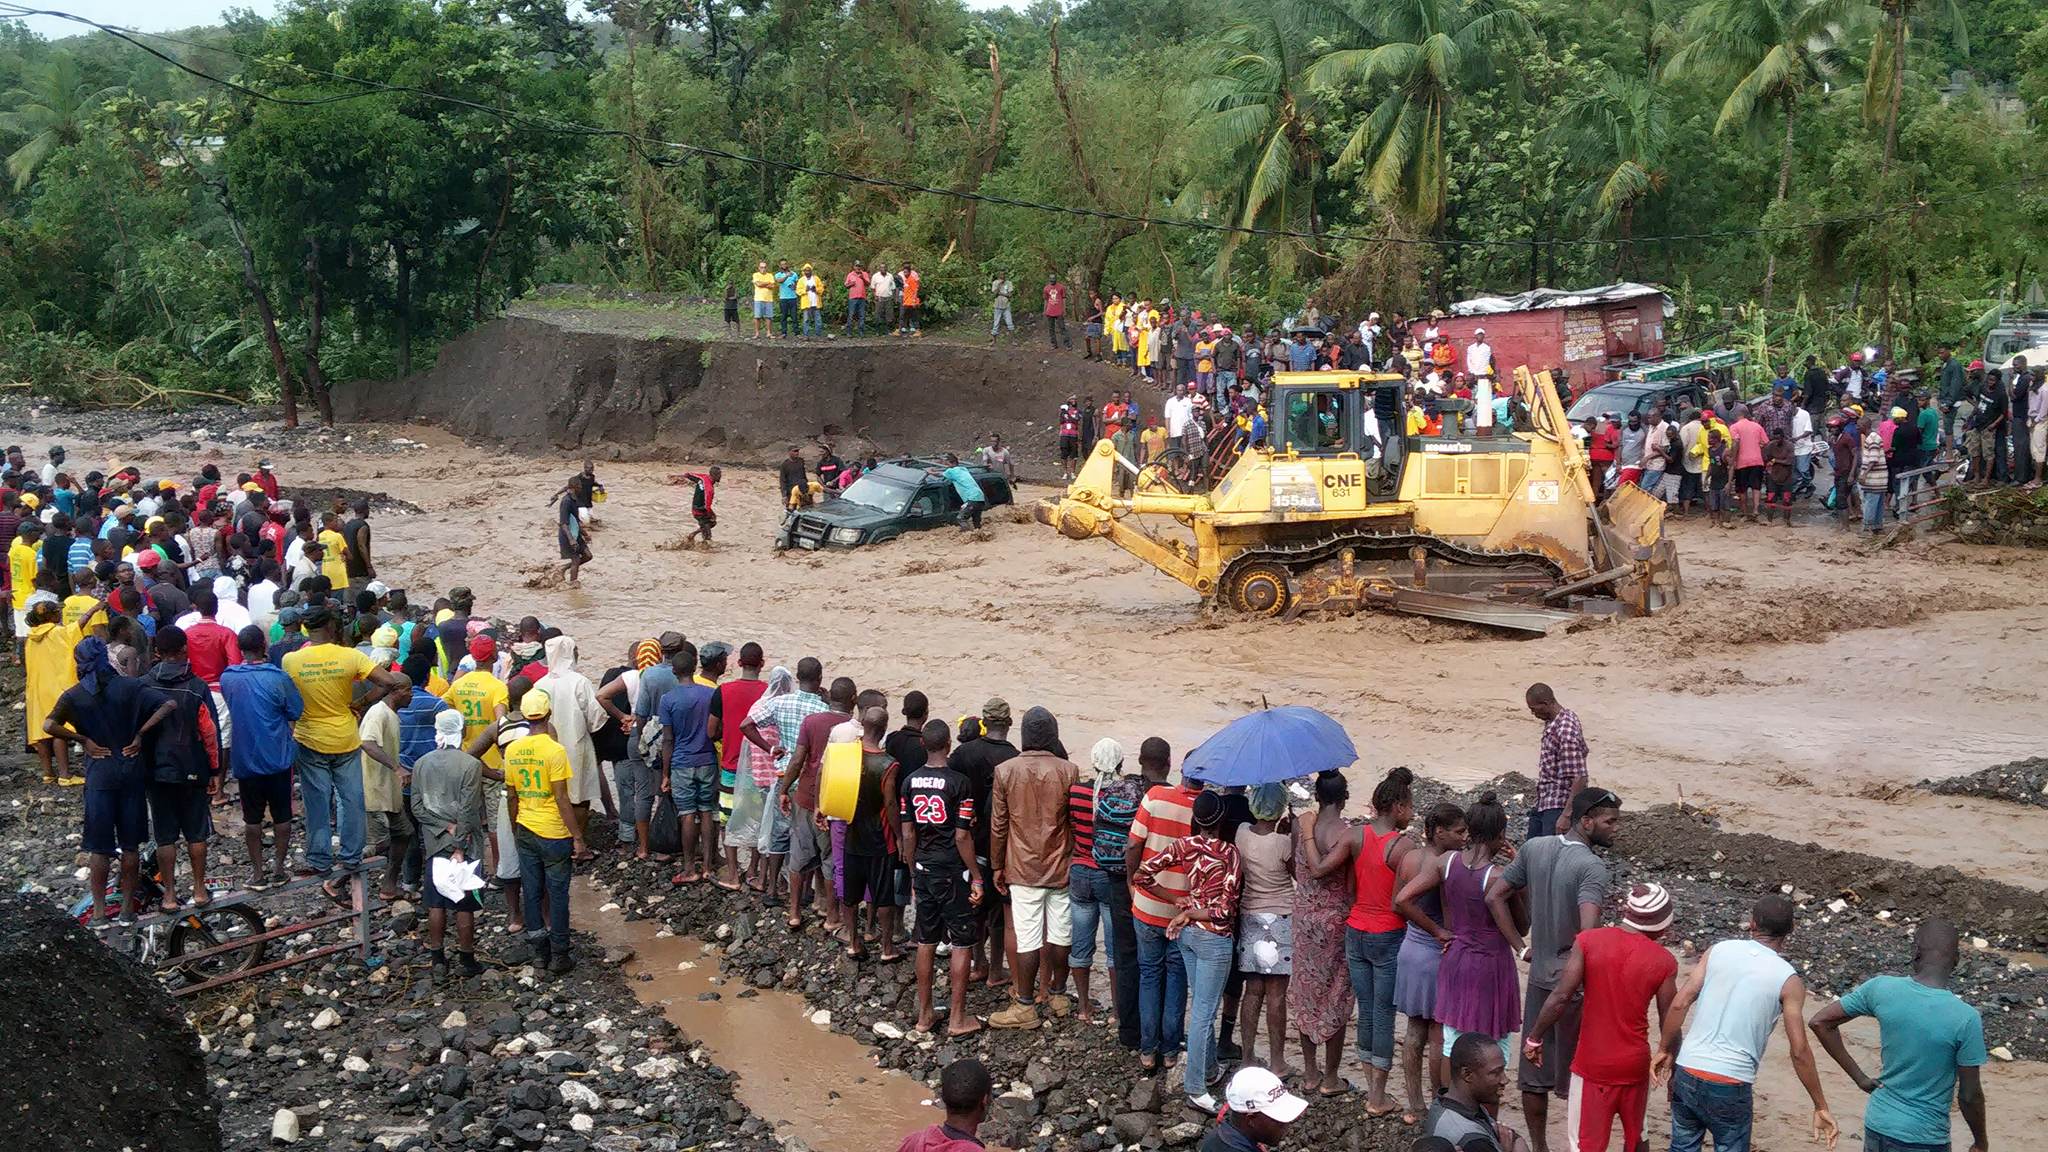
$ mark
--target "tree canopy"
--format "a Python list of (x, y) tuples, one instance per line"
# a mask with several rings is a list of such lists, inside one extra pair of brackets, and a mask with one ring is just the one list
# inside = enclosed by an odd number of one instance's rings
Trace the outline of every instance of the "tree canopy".
[(1481, 292), (1640, 278), (1670, 284), (1697, 339), (1881, 341), (1915, 349), (1966, 336), (1990, 308), (2026, 293), (2048, 256), (2048, 8), (2005, 0), (1047, 0), (981, 12), (953, 0), (604, 0), (572, 13), (564, 0), (289, 0), (271, 20), (236, 12), (214, 27), (125, 39), (92, 30), (54, 42), (0, 21), (0, 369), (76, 399), (198, 392), (324, 400), (327, 381), (406, 372), (435, 346), (543, 280), (717, 295), (762, 259), (918, 261), (934, 315), (979, 305), (991, 273), (1179, 300), (1259, 324), (1314, 297), (1328, 308), (1419, 309)]

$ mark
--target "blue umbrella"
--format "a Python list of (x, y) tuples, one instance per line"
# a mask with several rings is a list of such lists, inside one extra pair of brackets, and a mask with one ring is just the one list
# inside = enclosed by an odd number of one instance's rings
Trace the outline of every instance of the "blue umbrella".
[(1286, 706), (1253, 712), (1229, 724), (1190, 752), (1183, 761), (1182, 776), (1224, 786), (1251, 785), (1289, 780), (1356, 763), (1358, 754), (1343, 726), (1319, 710), (1300, 706)]

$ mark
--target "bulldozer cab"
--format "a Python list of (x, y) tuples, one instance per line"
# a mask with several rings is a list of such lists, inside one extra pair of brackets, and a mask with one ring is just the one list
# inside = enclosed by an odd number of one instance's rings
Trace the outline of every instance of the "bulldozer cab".
[(1277, 465), (1270, 471), (1274, 511), (1354, 511), (1363, 509), (1369, 500), (1390, 500), (1399, 494), (1401, 464), (1406, 455), (1401, 417), (1403, 377), (1390, 374), (1346, 372), (1282, 372), (1274, 377), (1271, 439)]

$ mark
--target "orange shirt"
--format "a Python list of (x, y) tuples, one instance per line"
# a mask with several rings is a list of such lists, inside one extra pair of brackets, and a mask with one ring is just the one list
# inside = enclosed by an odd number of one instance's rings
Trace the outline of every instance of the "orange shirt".
[(904, 276), (902, 282), (902, 304), (907, 307), (915, 307), (920, 305), (920, 278), (916, 272), (912, 271)]

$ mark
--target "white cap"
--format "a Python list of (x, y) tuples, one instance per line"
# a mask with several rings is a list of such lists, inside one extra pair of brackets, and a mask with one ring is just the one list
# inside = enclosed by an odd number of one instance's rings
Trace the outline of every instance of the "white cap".
[(389, 590), (387, 585), (378, 580), (371, 580), (366, 584), (365, 589), (373, 595), (380, 598), (388, 594)]
[(1232, 1112), (1261, 1114), (1281, 1123), (1293, 1123), (1308, 1107), (1305, 1099), (1290, 1092), (1282, 1081), (1270, 1070), (1259, 1067), (1244, 1067), (1230, 1079), (1225, 1091), (1226, 1102)]
[(461, 712), (451, 708), (436, 714), (435, 721), (435, 745), (441, 748), (455, 748), (461, 746), (461, 738), (464, 728), (464, 722)]
[(1475, 327), (1474, 332), (1474, 337), (1482, 336), (1486, 333), (1484, 327)]

